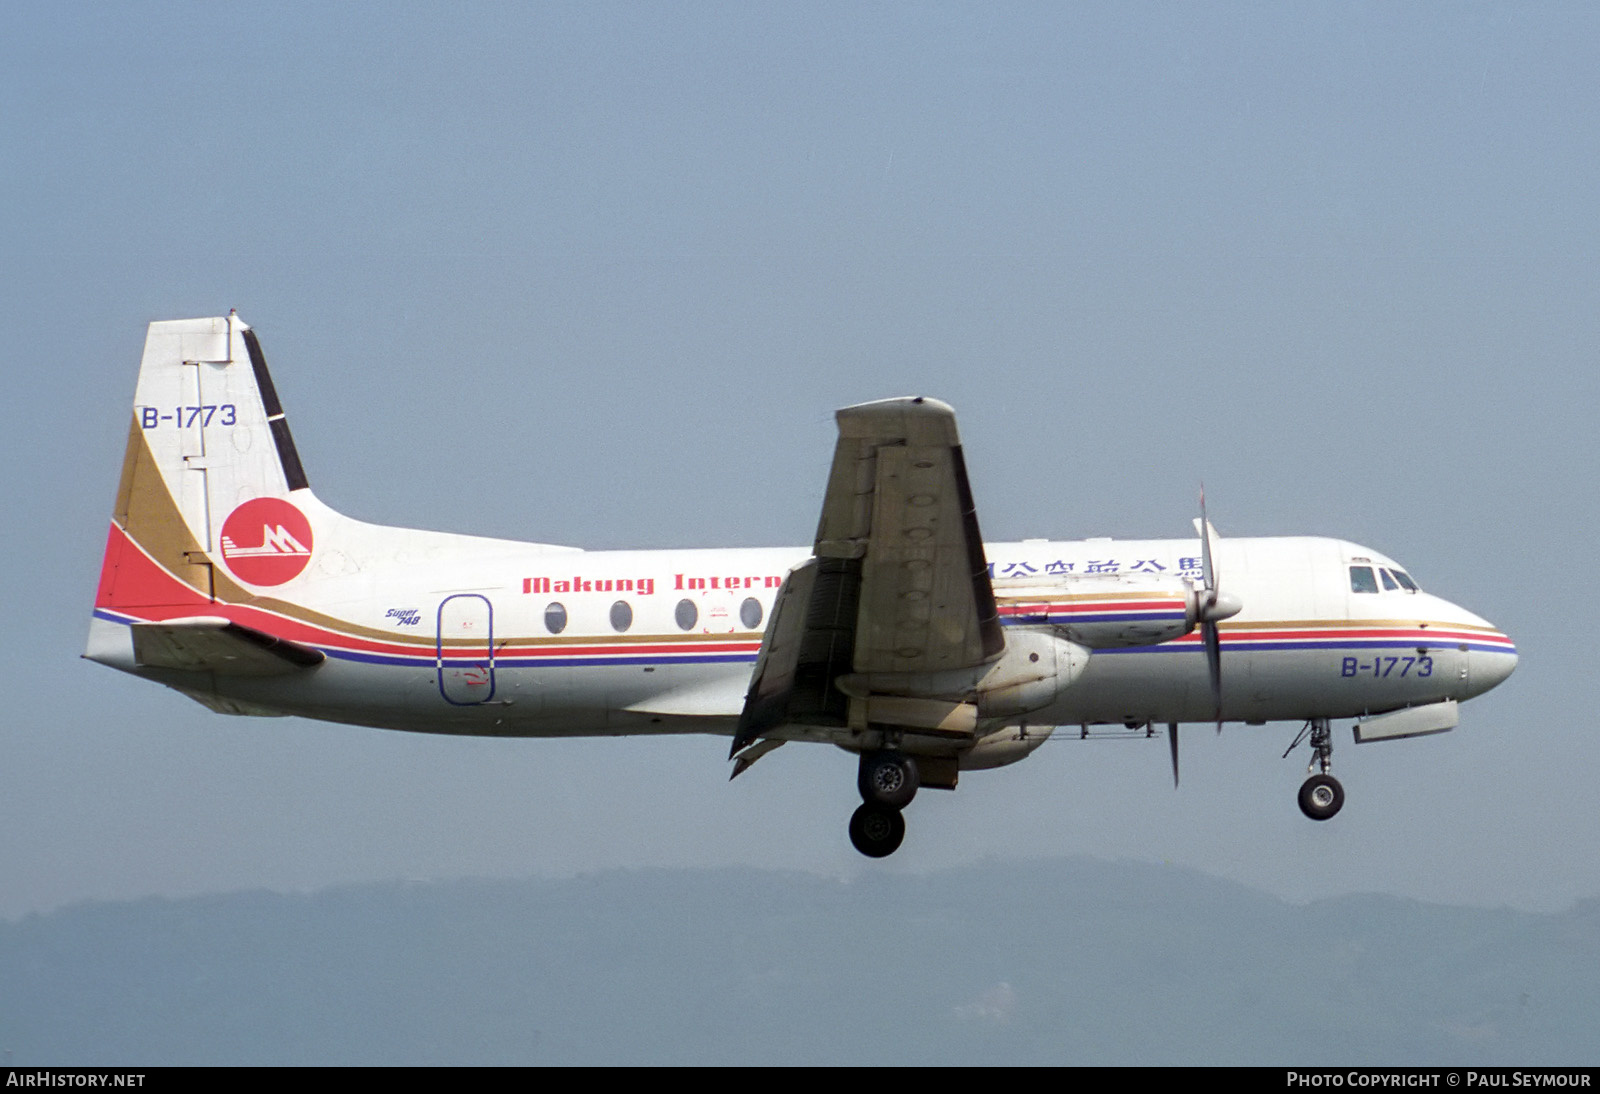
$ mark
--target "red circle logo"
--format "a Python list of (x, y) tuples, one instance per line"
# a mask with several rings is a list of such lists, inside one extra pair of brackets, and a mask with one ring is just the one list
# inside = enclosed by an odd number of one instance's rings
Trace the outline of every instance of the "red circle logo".
[(276, 585), (284, 583), (299, 575), (309, 562), (313, 546), (312, 530), (306, 517), (290, 503), (276, 498), (257, 498), (242, 504), (227, 517), (221, 530), (221, 555), (228, 569), (241, 580), (254, 585)]

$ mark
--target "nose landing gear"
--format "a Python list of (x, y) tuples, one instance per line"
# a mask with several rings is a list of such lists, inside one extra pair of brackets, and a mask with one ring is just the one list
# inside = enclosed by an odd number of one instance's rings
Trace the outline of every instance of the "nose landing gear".
[(1290, 752), (1303, 739), (1308, 738), (1313, 755), (1307, 769), (1311, 776), (1302, 784), (1298, 796), (1299, 807), (1308, 818), (1321, 821), (1330, 819), (1338, 813), (1344, 803), (1344, 791), (1341, 784), (1330, 774), (1332, 749), (1331, 720), (1326, 718), (1311, 718), (1290, 747)]

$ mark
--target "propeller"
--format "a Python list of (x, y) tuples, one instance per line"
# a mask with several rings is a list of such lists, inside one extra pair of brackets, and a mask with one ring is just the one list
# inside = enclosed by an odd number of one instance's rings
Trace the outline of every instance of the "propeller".
[[(1215, 531), (1207, 518), (1203, 484), (1200, 493), (1200, 519), (1195, 523), (1201, 539), (1204, 589), (1197, 592), (1197, 610), (1206, 656), (1217, 729), (1220, 734), (1222, 724), (1222, 694), (1219, 622), (1238, 613), (1243, 606), (1238, 598), (1221, 591), (1212, 546)], [(1175, 780), (1177, 762), (1174, 758)], [(1174, 731), (1174, 757), (1176, 751)]]
[[(1196, 589), (1196, 616), (1200, 625), (1206, 657), (1215, 718), (1219, 735), (1222, 725), (1222, 696), (1219, 622), (1236, 614), (1243, 608), (1238, 597), (1221, 591), (1212, 546), (1215, 531), (1207, 518), (1203, 484), (1200, 493), (1200, 516), (1194, 523), (1201, 540), (1203, 588)], [(1175, 790), (1179, 784), (1179, 755), (1178, 722), (1169, 722), (1167, 731)]]

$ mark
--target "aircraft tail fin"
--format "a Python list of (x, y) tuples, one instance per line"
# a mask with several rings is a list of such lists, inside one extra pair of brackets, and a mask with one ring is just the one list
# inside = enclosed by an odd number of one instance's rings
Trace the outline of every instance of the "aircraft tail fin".
[(97, 612), (152, 608), (191, 610), (219, 599), (249, 599), (259, 587), (284, 585), (302, 573), (311, 555), (313, 532), (307, 513), (318, 511), (255, 332), (231, 313), (225, 317), (151, 323), (147, 335), (124, 460), (96, 602)]

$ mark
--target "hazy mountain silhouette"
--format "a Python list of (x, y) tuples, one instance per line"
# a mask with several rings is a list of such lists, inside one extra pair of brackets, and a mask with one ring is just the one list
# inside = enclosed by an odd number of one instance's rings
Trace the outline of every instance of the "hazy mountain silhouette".
[(926, 875), (878, 874), (851, 881), (749, 869), (616, 871), (571, 879), (362, 885), (299, 896), (253, 892), (193, 899), (84, 904), (0, 926), (0, 1050), (10, 1064), (906, 1063), (1594, 1064), (1600, 1050), (1600, 901), (1554, 915), (1437, 906), (1366, 895), (1300, 906), (1180, 868), (1078, 860), (983, 865)]

